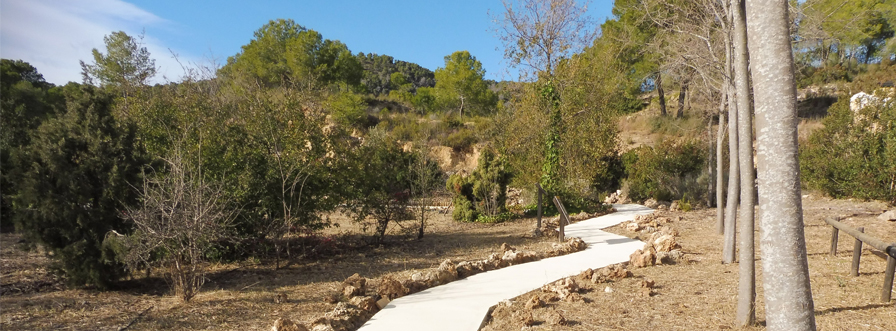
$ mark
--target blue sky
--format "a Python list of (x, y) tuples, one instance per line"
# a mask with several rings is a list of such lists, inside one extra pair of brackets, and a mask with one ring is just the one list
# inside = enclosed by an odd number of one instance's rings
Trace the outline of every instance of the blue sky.
[[(30, 61), (51, 83), (62, 84), (68, 81), (80, 81), (79, 59), (90, 63), (92, 47), (104, 51), (103, 36), (119, 29), (135, 37), (145, 30), (144, 42), (161, 70), (155, 82), (176, 81), (182, 73), (180, 66), (173, 58), (172, 53), (177, 54), (182, 64), (221, 65), (251, 40), (253, 32), (272, 19), (289, 18), (306, 27), (318, 31), (326, 38), (343, 41), (353, 52), (386, 54), (398, 59), (416, 63), (433, 70), (444, 64), (443, 57), (457, 50), (468, 50), (482, 62), (488, 78), (500, 80), (517, 78), (515, 72), (509, 71), (498, 39), (492, 29), (489, 13), (500, 14), (503, 8), (500, 0), (409, 1), (329, 0), (308, 1), (302, 0), (213, 1), (185, 0), (0, 0), (0, 57)], [(590, 15), (601, 23), (609, 15), (613, 0), (593, 0), (589, 8)]]

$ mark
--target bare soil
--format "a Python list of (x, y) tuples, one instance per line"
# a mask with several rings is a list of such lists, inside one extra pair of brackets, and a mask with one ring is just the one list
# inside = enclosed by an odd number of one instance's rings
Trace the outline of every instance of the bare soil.
[[(547, 302), (545, 308), (527, 309), (523, 305), (535, 295), (546, 296), (540, 289), (511, 300), (509, 309), (496, 309), (491, 321), (484, 330), (519, 330), (523, 328), (551, 330), (714, 330), (735, 329), (734, 314), (736, 306), (738, 264), (721, 264), (722, 236), (716, 233), (715, 208), (688, 212), (661, 212), (673, 216), (682, 216), (682, 220), (671, 224), (681, 233), (678, 239), (686, 254), (683, 262), (673, 265), (663, 265), (633, 270), (633, 277), (610, 283), (579, 282), (584, 288), (584, 302)], [(810, 195), (803, 198), (805, 228), (811, 280), (818, 330), (896, 330), (896, 293), (889, 303), (880, 302), (880, 296), (886, 264), (883, 253), (865, 245), (862, 250), (860, 276), (849, 276), (854, 240), (841, 232), (836, 256), (829, 256), (831, 228), (822, 221), (826, 216), (842, 217), (845, 223), (855, 227), (865, 226), (865, 232), (884, 240), (896, 242), (896, 222), (879, 221), (875, 218), (888, 207), (882, 203), (827, 199)], [(745, 330), (765, 330), (761, 259), (757, 255), (757, 324)], [(641, 291), (641, 281), (648, 278), (655, 282), (655, 295), (645, 296)], [(608, 231), (632, 237), (638, 235), (616, 226)], [(568, 321), (565, 326), (555, 324), (558, 312)], [(531, 327), (524, 326), (528, 313), (532, 314)]]
[[(0, 233), (0, 263), (3, 267), (0, 302), (0, 330), (37, 330), (60, 329), (87, 330), (117, 330), (135, 321), (127, 330), (269, 330), (278, 317), (287, 317), (297, 322), (308, 323), (335, 308), (326, 299), (344, 279), (355, 273), (370, 279), (388, 275), (398, 278), (407, 278), (415, 272), (436, 267), (445, 259), (456, 261), (482, 259), (499, 252), (502, 243), (528, 250), (548, 250), (555, 239), (550, 238), (535, 238), (530, 235), (535, 225), (535, 219), (519, 219), (497, 224), (463, 223), (453, 221), (449, 215), (434, 213), (423, 240), (414, 240), (397, 227), (389, 230), (393, 235), (383, 244), (338, 250), (331, 255), (297, 259), (274, 271), (273, 261), (244, 261), (237, 263), (214, 265), (203, 290), (191, 302), (185, 303), (168, 294), (166, 282), (158, 278), (143, 278), (123, 282), (121, 290), (101, 291), (86, 289), (67, 289), (62, 279), (49, 272), (52, 260), (38, 250), (22, 251), (22, 239), (16, 234)], [(361, 228), (341, 215), (334, 214), (332, 219), (341, 225), (318, 234), (340, 240), (358, 239)], [(276, 304), (275, 300), (279, 294), (286, 294), (286, 302)]]

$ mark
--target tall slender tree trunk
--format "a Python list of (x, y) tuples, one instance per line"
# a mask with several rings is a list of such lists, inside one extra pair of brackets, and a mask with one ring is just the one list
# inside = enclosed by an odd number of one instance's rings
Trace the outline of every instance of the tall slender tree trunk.
[(685, 101), (687, 96), (687, 92), (689, 87), (689, 78), (684, 78), (681, 83), (680, 90), (678, 98), (678, 107), (676, 115), (676, 118), (682, 118), (684, 114)]
[(802, 212), (797, 137), (796, 93), (788, 15), (788, 0), (750, 0), (746, 6), (751, 64), (756, 102), (756, 114), (760, 217), (760, 238), (767, 330), (807, 331), (816, 329), (806, 250)]
[(739, 273), (738, 302), (736, 316), (736, 324), (743, 327), (753, 324), (755, 320), (755, 269), (754, 228), (754, 176), (753, 153), (752, 109), (751, 90), (749, 72), (749, 52), (747, 42), (746, 19), (744, 8), (744, 0), (733, 0), (731, 4), (734, 34), (733, 42), (734, 52), (735, 86), (737, 91), (739, 153), (740, 187), (739, 238)]
[[(735, 259), (736, 247), (736, 224), (737, 208), (739, 200), (739, 186), (740, 182), (739, 178), (738, 143), (738, 107), (735, 95), (736, 90), (733, 84), (733, 80), (729, 78), (727, 87), (729, 116), (728, 121), (729, 139), (728, 143), (729, 147), (729, 166), (727, 200), (725, 214), (725, 218), (723, 252), (722, 263), (733, 263)], [(727, 73), (729, 77), (733, 77), (732, 58), (732, 46), (729, 38), (725, 38)]]
[(720, 98), (719, 110), (718, 129), (716, 139), (716, 188), (717, 230), (719, 234), (724, 234), (724, 212), (725, 208), (724, 195), (724, 183), (725, 185), (723, 170), (724, 159), (723, 150), (724, 137), (725, 133), (726, 119), (725, 115), (727, 99), (727, 79), (725, 79)]
[(656, 76), (656, 82), (655, 80), (657, 90), (660, 110), (660, 115), (666, 117), (667, 113), (664, 89), (662, 85), (662, 75), (658, 72)]

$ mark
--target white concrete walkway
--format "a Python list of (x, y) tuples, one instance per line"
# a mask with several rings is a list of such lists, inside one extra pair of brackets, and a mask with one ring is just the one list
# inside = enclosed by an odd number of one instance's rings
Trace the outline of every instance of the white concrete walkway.
[(442, 330), (458, 330), (471, 331), (478, 330), (490, 307), (504, 300), (513, 298), (565, 277), (576, 275), (589, 268), (595, 269), (612, 264), (627, 261), (631, 253), (643, 247), (643, 242), (599, 230), (634, 218), (637, 214), (650, 214), (654, 210), (640, 205), (614, 205), (618, 212), (566, 226), (566, 237), (580, 237), (589, 245), (584, 251), (522, 264), (474, 275), (467, 278), (432, 288), (394, 300), (361, 327), (359, 331)]

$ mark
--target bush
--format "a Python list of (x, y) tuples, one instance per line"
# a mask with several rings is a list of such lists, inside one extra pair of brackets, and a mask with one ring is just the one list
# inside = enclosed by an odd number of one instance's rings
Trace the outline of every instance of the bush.
[(698, 197), (705, 194), (704, 185), (697, 184), (697, 178), (704, 167), (706, 152), (697, 141), (688, 141), (680, 142), (665, 141), (656, 147), (643, 146), (629, 151), (622, 156), (626, 177), (625, 181), (628, 186), (628, 196), (634, 200), (642, 200), (650, 198), (667, 201), (682, 198), (686, 194), (693, 197)]
[(506, 212), (506, 196), (507, 186), (510, 180), (510, 173), (506, 169), (504, 158), (495, 155), (490, 149), (484, 149), (480, 157), (478, 166), (470, 176), (455, 174), (450, 177), (446, 186), (447, 190), (453, 195), (454, 209), (453, 216), (455, 220), (470, 222), (479, 220), (483, 217), (487, 220)]
[(361, 96), (350, 92), (340, 93), (330, 98), (331, 111), (335, 121), (340, 124), (348, 127), (363, 128), (367, 126), (368, 122), (368, 117), (366, 112), (367, 104)]
[(800, 154), (801, 177), (805, 185), (837, 198), (848, 197), (883, 200), (896, 204), (896, 144), (896, 105), (892, 102), (887, 106), (870, 106), (863, 109), (856, 116), (849, 108), (849, 100), (844, 98), (829, 108), (829, 116), (822, 121), (824, 127), (812, 133), (808, 140), (801, 145)]
[(468, 129), (463, 128), (448, 135), (444, 142), (444, 145), (452, 148), (456, 151), (467, 150), (473, 145), (477, 142), (477, 140), (473, 132)]
[(20, 190), (15, 199), (15, 226), (29, 238), (45, 245), (54, 252), (69, 283), (75, 285), (89, 284), (105, 287), (124, 274), (124, 267), (115, 261), (114, 253), (104, 248), (102, 242), (105, 235), (113, 230), (123, 233), (129, 233), (129, 226), (118, 216), (126, 207), (135, 203), (137, 192), (132, 186), (139, 181), (142, 166), (146, 164), (144, 153), (137, 141), (134, 126), (116, 122), (111, 113), (112, 96), (91, 87), (66, 90), (67, 109), (65, 113), (42, 124), (34, 135), (30, 148), (29, 166), (20, 179)]

